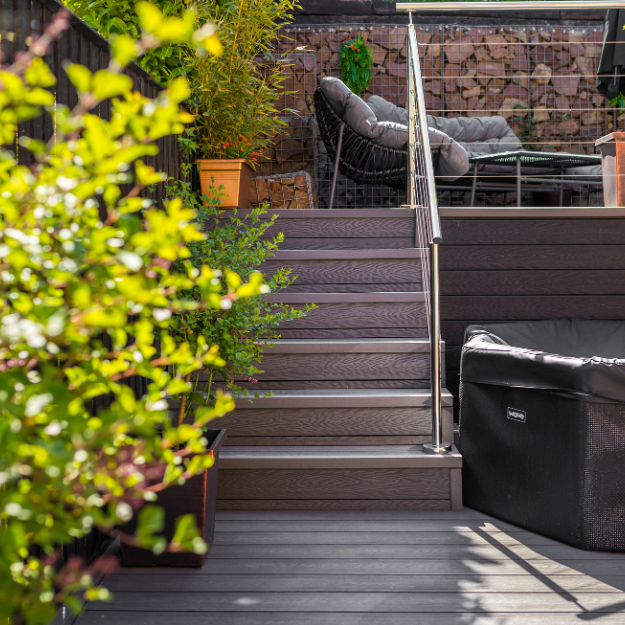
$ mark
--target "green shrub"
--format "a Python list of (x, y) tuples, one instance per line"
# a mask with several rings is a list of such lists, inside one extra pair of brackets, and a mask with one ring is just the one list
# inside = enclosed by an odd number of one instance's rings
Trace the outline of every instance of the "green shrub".
[(370, 47), (360, 33), (353, 41), (350, 36), (341, 46), (340, 61), (341, 79), (355, 94), (360, 95), (367, 90), (371, 77), (371, 72), (373, 65), (373, 55)]
[[(195, 212), (174, 198), (161, 210), (139, 196), (144, 188), (164, 178), (141, 161), (157, 152), (154, 140), (172, 133), (181, 133), (192, 117), (179, 107), (190, 91), (185, 78), (174, 79), (166, 92), (151, 100), (132, 91), (132, 80), (120, 73), (125, 64), (162, 41), (192, 45), (194, 20), (165, 21), (160, 11), (146, 3), (138, 5), (146, 36), (139, 42), (120, 35), (113, 44), (114, 62), (94, 74), (80, 65), (65, 68), (80, 97), (74, 110), (55, 102), (50, 88), (56, 81), (42, 59), (69, 23), (61, 15), (12, 66), (0, 70), (0, 144), (13, 145), (18, 125), (46, 112), (55, 118), (55, 136), (47, 145), (21, 135), (19, 143), (34, 154), (32, 167), (18, 164), (12, 151), (0, 151), (0, 527), (0, 617), (12, 624), (37, 625), (49, 622), (58, 602), (64, 601), (78, 611), (81, 599), (107, 599), (108, 590), (94, 586), (93, 571), (73, 560), (61, 569), (59, 546), (89, 533), (94, 526), (105, 531), (131, 518), (135, 509), (157, 499), (156, 491), (180, 482), (213, 463), (206, 451), (205, 423), (233, 408), (231, 396), (217, 393), (213, 402), (194, 410), (192, 423), (177, 427), (169, 422), (166, 397), (191, 391), (185, 377), (203, 368), (224, 365), (217, 348), (198, 336), (193, 342), (173, 340), (168, 331), (180, 314), (208, 309), (225, 310), (240, 297), (258, 296), (263, 283), (260, 273), (249, 273), (243, 282), (235, 272), (225, 272), (225, 281), (207, 266), (194, 267), (191, 248), (206, 239), (195, 223)], [(163, 512), (149, 503), (141, 511), (134, 543), (161, 552), (166, 549), (206, 550), (191, 517), (180, 518), (172, 545), (157, 536), (163, 524)], [(138, 374), (150, 381), (146, 395), (137, 398), (125, 381)], [(104, 120), (89, 112), (111, 98), (112, 121)], [(119, 185), (128, 185), (132, 190), (124, 196)], [(205, 30), (194, 38), (204, 40)]]
[[(278, 30), (292, 21), (292, 11), (299, 6), (297, 0), (164, 0), (154, 0), (166, 15), (180, 16), (191, 6), (195, 12), (196, 25), (215, 24), (219, 39), (223, 45), (223, 55), (197, 55), (183, 42), (147, 52), (139, 62), (157, 80), (166, 86), (172, 78), (183, 75), (189, 78), (192, 94), (187, 106), (197, 116), (193, 129), (181, 142), (186, 154), (203, 158), (250, 158), (267, 147), (285, 124), (280, 118), (275, 104), (284, 88), (281, 59), (273, 53)], [(140, 35), (139, 22), (134, 10), (136, 0), (62, 0), (64, 4), (107, 39), (119, 33), (126, 33), (136, 38)], [(256, 60), (265, 55), (272, 59), (261, 68)], [(219, 45), (214, 38), (212, 44)]]
[[(237, 300), (227, 310), (202, 308), (195, 311), (174, 315), (169, 333), (178, 341), (188, 341), (193, 350), (198, 341), (219, 346), (219, 355), (226, 363), (222, 366), (208, 365), (202, 370), (209, 375), (208, 392), (204, 395), (201, 388), (199, 370), (189, 379), (197, 393), (190, 397), (190, 401), (181, 403), (180, 418), (189, 413), (193, 403), (200, 405), (211, 400), (211, 393), (214, 389), (213, 381), (222, 381), (228, 390), (247, 393), (234, 379), (243, 377), (251, 381), (261, 370), (256, 367), (261, 359), (264, 346), (279, 338), (278, 325), (303, 317), (305, 313), (284, 304), (269, 303), (260, 295)], [(191, 255), (186, 261), (199, 269), (205, 265), (222, 272), (222, 282), (234, 270), (242, 280), (250, 280), (263, 262), (273, 255), (284, 238), (282, 233), (268, 238), (267, 231), (275, 225), (277, 215), (263, 220), (266, 210), (258, 208), (252, 209), (246, 217), (239, 217), (237, 210), (220, 210), (221, 194), (215, 189), (212, 199), (192, 192), (190, 182), (172, 181), (168, 189), (168, 197), (181, 199), (186, 207), (192, 208), (196, 214), (195, 224), (208, 236), (203, 240), (188, 244)], [(293, 282), (289, 269), (281, 268), (266, 279), (266, 284), (261, 287), (261, 293), (277, 293)], [(199, 301), (202, 293), (196, 288), (186, 293), (190, 300)], [(173, 268), (184, 271), (184, 263), (178, 261)]]

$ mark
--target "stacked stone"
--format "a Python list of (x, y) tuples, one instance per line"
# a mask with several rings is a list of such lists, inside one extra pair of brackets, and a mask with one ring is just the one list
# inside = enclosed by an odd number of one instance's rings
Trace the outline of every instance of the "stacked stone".
[[(429, 26), (417, 30), (417, 39), (422, 45), (419, 50), (427, 109), (430, 114), (450, 117), (504, 115), (528, 148), (546, 151), (562, 150), (594, 153), (593, 139), (613, 130), (613, 117), (606, 101), (595, 89), (595, 75), (604, 34), (592, 30), (508, 28), (492, 27), (463, 29)], [(296, 58), (293, 69), (285, 71), (287, 87), (297, 92), (291, 99), (292, 107), (307, 119), (315, 114), (312, 93), (323, 76), (340, 76), (340, 45), (351, 35), (361, 34), (367, 37), (372, 49), (374, 62), (369, 90), (362, 96), (366, 101), (373, 93), (401, 106), (406, 106), (407, 51), (405, 27), (338, 27), (324, 30), (310, 28), (285, 31), (278, 48)], [(617, 125), (622, 128), (625, 118), (620, 114)]]
[(251, 180), (250, 185), (250, 203), (254, 206), (269, 204), (272, 209), (306, 209), (313, 208), (311, 177), (306, 171), (295, 172), (295, 173), (272, 177), (258, 177)]

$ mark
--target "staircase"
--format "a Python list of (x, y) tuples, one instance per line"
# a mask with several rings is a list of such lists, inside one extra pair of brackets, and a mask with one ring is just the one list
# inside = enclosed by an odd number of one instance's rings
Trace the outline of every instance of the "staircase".
[[(262, 397), (237, 400), (236, 410), (218, 422), (228, 430), (228, 439), (220, 454), (218, 509), (378, 509), (457, 509), (461, 507), (460, 456), (455, 449), (443, 456), (424, 454), (420, 445), (431, 440), (430, 355), (425, 302), (421, 287), (421, 250), (415, 248), (415, 213), (409, 209), (313, 210), (282, 210), (276, 227), (286, 235), (282, 248), (263, 269), (268, 273), (280, 266), (291, 267), (298, 278), (285, 292), (268, 297), (293, 305), (317, 304), (304, 319), (284, 324), (281, 340), (265, 351), (258, 382), (248, 386)], [(452, 396), (443, 391), (443, 438), (453, 440)]]

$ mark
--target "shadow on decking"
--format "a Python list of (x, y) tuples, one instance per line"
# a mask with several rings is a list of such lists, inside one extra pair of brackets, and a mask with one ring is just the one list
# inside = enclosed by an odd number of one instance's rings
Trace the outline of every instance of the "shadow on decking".
[(421, 625), (425, 624), (502, 625), (527, 625), (571, 623), (597, 620), (611, 625), (625, 621), (625, 555), (584, 552), (471, 511), (455, 512), (221, 512), (214, 546), (203, 569), (122, 569), (104, 581), (116, 596), (111, 604), (91, 603), (77, 625), (104, 623), (131, 625), (191, 625), (214, 622), (223, 625)]

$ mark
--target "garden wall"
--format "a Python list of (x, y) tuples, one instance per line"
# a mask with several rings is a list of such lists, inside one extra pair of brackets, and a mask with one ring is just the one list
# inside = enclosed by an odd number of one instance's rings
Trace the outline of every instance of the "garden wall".
[[(429, 114), (448, 117), (504, 115), (529, 150), (593, 153), (595, 139), (625, 125), (625, 114), (615, 114), (604, 97), (596, 89), (596, 75), (603, 39), (603, 23), (598, 21), (555, 24), (503, 26), (499, 25), (466, 26), (431, 24), (417, 28), (427, 108)], [(406, 27), (399, 25), (351, 24), (323, 25), (304, 25), (283, 30), (277, 52), (285, 55), (285, 90), (294, 92), (282, 97), (278, 106), (290, 126), (275, 142), (269, 154), (270, 161), (262, 166), (263, 173), (280, 173), (304, 169), (314, 174), (319, 188), (320, 207), (324, 205), (323, 189), (330, 185), (331, 169), (323, 145), (317, 137), (314, 116), (313, 92), (324, 76), (340, 76), (340, 46), (349, 36), (366, 35), (373, 51), (374, 62), (369, 90), (362, 95), (366, 101), (373, 93), (405, 107), (407, 70)], [(339, 207), (354, 205), (380, 205), (374, 197), (365, 197), (365, 192), (341, 180)], [(390, 206), (400, 200), (387, 192)]]

